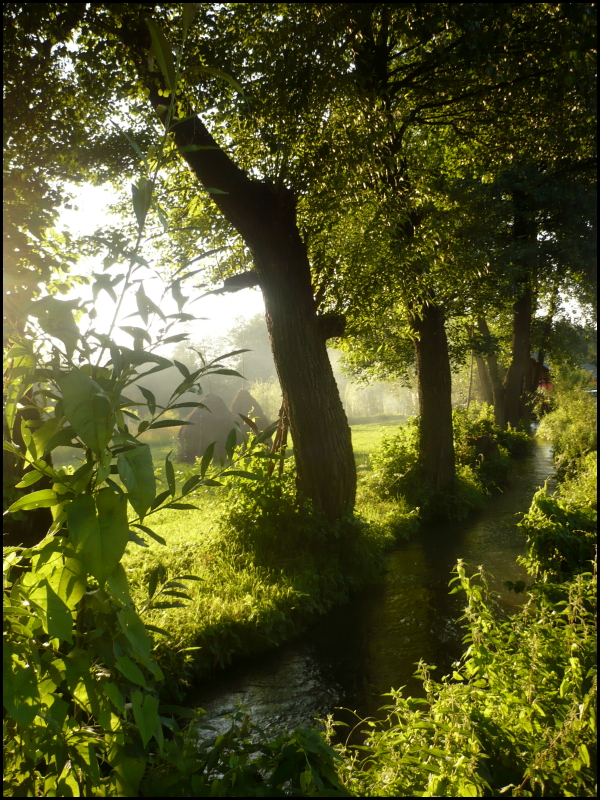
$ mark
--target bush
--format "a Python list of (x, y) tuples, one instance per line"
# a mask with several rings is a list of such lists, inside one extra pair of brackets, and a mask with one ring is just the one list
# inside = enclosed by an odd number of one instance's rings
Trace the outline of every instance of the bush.
[(505, 484), (510, 473), (511, 457), (524, 454), (530, 446), (528, 433), (512, 430), (503, 431), (495, 424), (493, 407), (483, 404), (473, 404), (469, 410), (458, 408), (453, 409), (453, 423), (457, 469), (455, 485), (451, 491), (432, 491), (424, 488), (420, 479), (418, 460), (418, 418), (410, 419), (394, 436), (384, 438), (380, 446), (371, 456), (372, 471), (366, 482), (369, 489), (380, 498), (405, 499), (409, 505), (417, 506), (423, 519), (438, 518), (461, 519), (482, 506), (484, 494)]
[(590, 562), (593, 558), (596, 535), (596, 510), (589, 506), (584, 506), (559, 496), (549, 496), (543, 488), (535, 494), (529, 511), (520, 524), (527, 538), (526, 555), (518, 559), (535, 579), (543, 582), (560, 583), (571, 578), (575, 573), (589, 570)]
[(586, 454), (597, 450), (597, 400), (585, 390), (589, 388), (589, 375), (586, 371), (567, 367), (559, 368), (555, 382), (555, 389), (551, 397), (552, 410), (542, 418), (537, 435), (550, 439), (554, 447), (555, 463), (559, 477), (566, 477), (578, 471), (580, 461)]
[[(344, 759), (339, 775), (350, 794), (361, 796), (544, 796), (596, 796), (596, 742), (595, 711), (597, 688), (596, 647), (596, 559), (593, 548), (596, 523), (596, 461), (591, 452), (573, 462), (578, 471), (562, 482), (558, 496), (548, 497), (544, 488), (536, 494), (522, 524), (527, 536), (527, 555), (521, 560), (535, 578), (528, 601), (519, 613), (504, 619), (482, 568), (469, 579), (464, 564), (459, 560), (452, 583), (460, 582), (453, 592), (464, 590), (468, 603), (465, 615), (467, 649), (451, 675), (436, 683), (430, 676), (430, 668), (421, 661), (419, 668), (427, 698), (406, 698), (392, 689), (388, 717), (380, 722), (369, 721), (362, 748), (339, 747)], [(328, 731), (331, 735), (334, 725), (330, 717)]]
[(595, 796), (596, 733), (595, 728), (596, 671), (595, 664), (595, 574), (580, 574), (569, 586), (566, 601), (559, 608), (542, 595), (509, 620), (499, 620), (497, 604), (482, 570), (469, 579), (460, 560), (453, 581), (458, 581), (468, 600), (465, 618), (469, 629), (464, 641), (470, 645), (452, 674), (438, 683), (430, 678), (430, 668), (421, 662), (419, 670), (428, 699), (402, 697), (401, 691), (390, 691), (393, 703), (384, 722), (368, 722), (366, 743), (359, 749), (340, 747), (344, 762), (339, 773), (348, 791), (354, 796), (423, 796), (446, 797), (490, 796)]
[(280, 477), (277, 468), (268, 476), (268, 459), (255, 456), (244, 461), (244, 471), (255, 475), (259, 480), (251, 481), (234, 477), (229, 487), (227, 506), (220, 520), (220, 539), (233, 553), (250, 560), (256, 566), (293, 577), (296, 585), (307, 581), (312, 584), (309, 591), (318, 598), (323, 610), (344, 599), (348, 592), (373, 580), (382, 572), (383, 552), (391, 537), (383, 526), (371, 525), (358, 517), (349, 517), (334, 524), (328, 521), (314, 509), (311, 502), (297, 493), (293, 467), (286, 461), (286, 468)]

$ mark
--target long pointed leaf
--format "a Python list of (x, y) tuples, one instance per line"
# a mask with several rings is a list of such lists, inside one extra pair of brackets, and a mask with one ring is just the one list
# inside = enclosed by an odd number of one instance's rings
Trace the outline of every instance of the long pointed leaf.
[(173, 91), (176, 87), (176, 79), (175, 64), (172, 51), (168, 41), (162, 29), (154, 20), (146, 19), (147, 24), (151, 35), (154, 52), (160, 68), (170, 91)]

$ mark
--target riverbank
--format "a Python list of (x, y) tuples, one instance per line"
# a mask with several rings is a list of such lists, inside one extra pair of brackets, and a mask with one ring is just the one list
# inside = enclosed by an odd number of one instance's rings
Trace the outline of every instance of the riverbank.
[[(229, 489), (204, 488), (191, 498), (200, 511), (177, 510), (156, 515), (148, 525), (167, 542), (166, 548), (150, 540), (147, 549), (131, 545), (123, 561), (138, 608), (148, 601), (148, 585), (175, 580), (182, 585), (165, 593), (143, 616), (145, 622), (167, 633), (154, 632), (154, 655), (166, 676), (162, 695), (167, 699), (180, 701), (194, 684), (242, 655), (247, 656), (277, 647), (299, 633), (329, 610), (348, 601), (352, 593), (378, 581), (384, 554), (419, 528), (419, 513), (401, 498), (382, 498), (375, 495), (364, 479), (370, 472), (369, 456), (376, 450), (384, 434), (395, 434), (394, 425), (359, 425), (353, 431), (360, 480), (357, 507), (360, 523), (353, 533), (352, 548), (355, 555), (342, 558), (337, 553), (299, 554), (276, 561), (258, 558), (255, 549), (240, 547), (238, 524), (225, 524), (237, 500)], [(177, 464), (176, 477), (181, 483), (189, 477), (189, 465)], [(180, 577), (191, 574), (202, 580), (191, 582)]]
[(386, 717), (378, 710), (387, 702), (384, 693), (403, 685), (406, 695), (424, 697), (423, 684), (415, 675), (415, 663), (422, 659), (437, 666), (436, 675), (448, 674), (463, 651), (463, 629), (457, 621), (463, 612), (464, 599), (457, 595), (449, 596), (448, 581), (459, 557), (475, 569), (480, 563), (496, 578), (490, 582), (505, 610), (516, 611), (526, 599), (504, 588), (505, 580), (516, 582), (528, 578), (525, 568), (517, 564), (517, 557), (525, 553), (525, 540), (517, 523), (529, 509), (534, 492), (550, 478), (550, 491), (554, 485), (551, 446), (536, 439), (530, 455), (514, 463), (512, 481), (505, 491), (489, 497), (484, 509), (467, 520), (453, 523), (432, 523), (422, 526), (417, 535), (398, 542), (386, 557), (386, 571), (380, 580), (314, 622), (306, 632), (268, 653), (244, 659), (206, 681), (186, 698), (188, 705), (206, 710), (205, 721), (223, 733), (230, 726), (226, 716), (235, 712), (240, 701), (252, 720), (272, 735), (310, 724), (330, 713), (351, 727), (339, 729), (342, 742), (359, 719)]
[[(338, 777), (351, 796), (541, 796), (545, 797), (596, 796), (596, 735), (595, 712), (597, 697), (596, 610), (597, 562), (595, 552), (597, 464), (595, 451), (578, 455), (570, 474), (553, 498), (543, 488), (535, 494), (529, 511), (521, 523), (526, 542), (526, 555), (518, 560), (529, 571), (527, 603), (510, 617), (499, 613), (497, 599), (482, 568), (471, 577), (460, 560), (454, 574), (454, 591), (466, 594), (467, 649), (454, 664), (452, 674), (435, 681), (427, 662), (421, 659), (418, 670), (425, 696), (424, 700), (392, 689), (386, 717), (382, 722), (362, 720), (366, 739), (360, 751), (341, 746)], [(523, 587), (513, 583), (514, 591)]]

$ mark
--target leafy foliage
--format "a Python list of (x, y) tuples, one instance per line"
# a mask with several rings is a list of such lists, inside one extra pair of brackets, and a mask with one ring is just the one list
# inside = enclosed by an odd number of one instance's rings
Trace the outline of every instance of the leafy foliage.
[(451, 675), (436, 683), (422, 661), (418, 673), (422, 677), (427, 699), (405, 698), (399, 690), (389, 693), (394, 701), (384, 722), (368, 722), (365, 745), (358, 750), (342, 748), (345, 759), (340, 774), (349, 792), (361, 796), (550, 796), (595, 796), (596, 735), (595, 730), (595, 707), (597, 688), (595, 657), (595, 571), (581, 574), (569, 585), (568, 599), (557, 606), (543, 595), (536, 595), (514, 618), (502, 619), (482, 568), (470, 578), (462, 561), (458, 561), (453, 591), (464, 590), (468, 604), (465, 614), (467, 650)]
[(459, 407), (453, 408), (453, 427), (458, 469), (454, 492), (437, 492), (423, 489), (419, 476), (418, 439), (418, 420), (414, 418), (403, 425), (394, 436), (383, 440), (379, 448), (371, 457), (373, 471), (366, 483), (376, 495), (382, 498), (405, 498), (409, 504), (419, 507), (422, 518), (438, 517), (457, 518), (467, 515), (474, 509), (481, 507), (483, 492), (502, 486), (506, 482), (510, 469), (510, 456), (522, 455), (528, 448), (529, 436), (525, 433), (512, 430), (501, 430), (494, 420), (493, 408), (489, 406), (473, 404), (468, 411)]
[(557, 371), (554, 391), (550, 399), (552, 410), (542, 418), (538, 434), (549, 439), (553, 443), (557, 473), (562, 476), (567, 476), (576, 472), (580, 461), (586, 454), (597, 450), (597, 409), (596, 398), (585, 391), (590, 388), (590, 374), (579, 369), (566, 366)]

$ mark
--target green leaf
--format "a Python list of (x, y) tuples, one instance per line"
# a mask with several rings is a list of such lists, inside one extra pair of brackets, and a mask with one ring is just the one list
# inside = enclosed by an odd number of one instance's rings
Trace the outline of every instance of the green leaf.
[(127, 490), (131, 504), (142, 521), (155, 498), (156, 492), (156, 483), (150, 447), (145, 443), (133, 449), (128, 450), (119, 454), (117, 460), (119, 475)]
[(190, 372), (186, 365), (174, 359), (173, 358), (173, 363), (185, 378), (189, 378), (190, 376)]
[(279, 421), (273, 423), (264, 430), (260, 434), (255, 440), (256, 444), (262, 443), (269, 439), (276, 430), (279, 424)]
[(61, 730), (63, 726), (69, 711), (69, 704), (56, 694), (50, 693), (42, 696), (42, 704), (45, 709), (41, 714), (45, 720), (49, 718), (55, 722), (58, 730)]
[(194, 475), (188, 479), (183, 486), (181, 492), (182, 497), (186, 495), (190, 492), (200, 483), (202, 479), (199, 475)]
[(161, 27), (153, 19), (146, 19), (152, 40), (153, 50), (160, 68), (169, 90), (174, 91), (176, 87), (176, 77), (175, 64), (172, 51), (167, 39)]
[(174, 468), (172, 463), (169, 458), (170, 452), (165, 459), (165, 471), (166, 477), (170, 492), (172, 497), (175, 497), (176, 491), (176, 486)]
[(103, 684), (102, 688), (104, 693), (119, 711), (123, 716), (125, 713), (125, 700), (118, 687), (115, 683), (110, 682)]
[(59, 429), (56, 434), (49, 439), (45, 445), (43, 455), (45, 455), (51, 452), (57, 447), (70, 445), (72, 441), (76, 436), (76, 431), (70, 426)]
[(153, 510), (161, 505), (164, 501), (164, 500), (170, 496), (170, 490), (166, 490), (159, 494), (155, 499), (151, 506), (151, 510)]
[(194, 19), (196, 14), (196, 3), (182, 3), (182, 26), (184, 34), (186, 34)]
[(61, 421), (58, 417), (53, 417), (48, 420), (39, 428), (32, 433), (33, 440), (35, 444), (37, 451), (41, 457), (47, 453), (46, 446), (57, 433), (61, 425)]
[[(44, 627), (50, 638), (55, 638), (70, 643), (72, 642), (73, 619), (71, 612), (66, 604), (52, 588), (47, 580), (43, 580), (36, 589), (34, 601), (45, 607), (46, 615)], [(45, 593), (45, 598), (42, 600), (39, 593)]]
[(146, 661), (149, 657), (151, 648), (151, 642), (143, 623), (133, 607), (129, 606), (124, 609), (116, 613), (122, 630), (125, 635), (133, 646)]
[(64, 343), (68, 359), (72, 358), (75, 349), (80, 336), (78, 328), (73, 317), (73, 301), (62, 301), (52, 297), (46, 297), (34, 304), (30, 312), (31, 316), (37, 317), (42, 330), (51, 336), (60, 340)]
[(100, 291), (105, 291), (110, 296), (114, 303), (117, 303), (117, 297), (113, 287), (113, 281), (111, 276), (105, 273), (101, 274), (93, 273), (95, 280), (92, 286), (92, 290), (94, 301), (96, 300)]
[(143, 283), (140, 282), (138, 290), (136, 293), (136, 302), (139, 314), (143, 318), (144, 324), (148, 325), (148, 314), (149, 310), (146, 295), (143, 287)]
[[(159, 543), (164, 546), (166, 545), (166, 540), (161, 536), (149, 528), (145, 526), (138, 523), (132, 523), (132, 527), (135, 527), (140, 529), (152, 538)], [(166, 492), (166, 496), (168, 496), (170, 492)]]
[(8, 714), (23, 728), (30, 726), (41, 707), (41, 703), (37, 678), (33, 665), (26, 662), (17, 654), (6, 652), (4, 660), (3, 677), (3, 703)]
[(243, 378), (245, 381), (246, 379), (240, 373), (235, 370), (227, 368), (218, 368), (210, 371), (205, 374), (208, 375), (214, 375), (212, 374), (226, 375)]
[(126, 606), (131, 603), (130, 589), (125, 570), (122, 564), (120, 562), (108, 577), (107, 580), (108, 585), (114, 597)]
[(87, 577), (84, 564), (79, 558), (66, 557), (64, 566), (59, 571), (60, 577), (58, 581), (56, 589), (59, 596), (71, 611), (75, 610), (79, 602), (85, 593), (87, 587), (86, 582)]
[(143, 674), (137, 665), (127, 656), (121, 656), (116, 659), (115, 663), (118, 670), (131, 682), (146, 688), (146, 681)]
[(148, 623), (145, 624), (146, 629), (154, 633), (158, 633), (168, 638), (173, 634), (164, 629)]
[(29, 388), (22, 378), (15, 380), (9, 380), (7, 384), (6, 399), (4, 411), (6, 419), (6, 423), (9, 431), (12, 436), (17, 412), (17, 405), (25, 391)]
[(65, 499), (58, 496), (55, 491), (49, 489), (45, 489), (34, 492), (25, 495), (18, 500), (9, 507), (8, 513), (13, 513), (20, 510), (30, 510), (43, 507), (51, 507), (63, 501)]
[(150, 335), (147, 331), (142, 328), (135, 326), (120, 326), (120, 329), (127, 333), (135, 339), (139, 341), (144, 340), (148, 341), (148, 343), (152, 344), (152, 339)]
[(159, 722), (158, 715), (159, 699), (153, 695), (148, 694), (144, 697), (141, 691), (134, 691), (131, 696), (133, 715), (142, 739), (144, 748), (148, 743), (153, 734), (157, 724)]
[(129, 529), (127, 521), (127, 502), (125, 497), (107, 487), (100, 490), (96, 497), (96, 505), (91, 495), (81, 495), (71, 502), (67, 508), (67, 517), (71, 536), (77, 555), (82, 559), (87, 571), (95, 577), (101, 587), (120, 561), (129, 539)]
[(58, 383), (62, 394), (64, 413), (71, 426), (86, 445), (98, 455), (106, 448), (111, 438), (114, 424), (114, 416), (111, 412), (111, 406), (110, 399), (97, 383), (79, 369), (75, 368), (69, 373), (59, 378)]
[(151, 600), (155, 593), (158, 584), (159, 574), (159, 569), (155, 568), (150, 574), (148, 581), (148, 596)]
[(205, 187), (206, 191), (207, 191), (212, 194), (218, 194), (227, 195), (230, 193), (229, 192), (213, 187)]
[(200, 467), (200, 472), (203, 479), (204, 477), (213, 457), (216, 442), (211, 442), (208, 446), (203, 454)]
[(220, 477), (233, 476), (241, 477), (259, 482), (265, 482), (265, 478), (259, 475), (254, 474), (246, 471), (240, 470), (228, 470), (220, 474)]
[(589, 752), (587, 746), (584, 744), (580, 744), (578, 747), (579, 752), (585, 766), (589, 768), (591, 766), (591, 762)]
[[(153, 187), (153, 182), (142, 176), (138, 182), (138, 187), (133, 183), (131, 187), (132, 193), (132, 200), (134, 208), (134, 212), (140, 229), (144, 226), (146, 217), (152, 201)], [(135, 254), (131, 253), (129, 255), (130, 260), (136, 261)]]
[(188, 503), (173, 502), (168, 504), (167, 507), (172, 509), (185, 510), (199, 510), (198, 507)]
[(226, 440), (226, 453), (228, 458), (231, 459), (233, 458), (233, 453), (237, 443), (237, 432), (234, 427), (229, 433)]
[(25, 488), (34, 484), (44, 476), (44, 473), (41, 471), (34, 470), (25, 474), (22, 479), (19, 483), (15, 485), (15, 488)]

